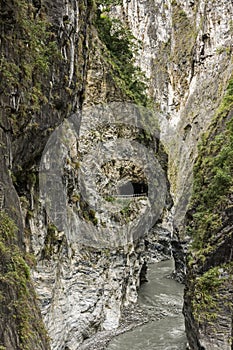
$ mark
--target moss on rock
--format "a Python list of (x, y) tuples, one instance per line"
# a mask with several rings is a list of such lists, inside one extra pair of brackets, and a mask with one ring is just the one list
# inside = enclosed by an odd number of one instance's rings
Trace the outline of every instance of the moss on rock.
[(220, 106), (208, 132), (203, 137), (202, 142), (199, 147), (199, 152), (194, 169), (194, 181), (193, 192), (190, 209), (187, 215), (187, 222), (186, 233), (191, 236), (192, 244), (189, 250), (188, 259), (187, 285), (185, 291), (185, 298), (184, 311), (188, 338), (191, 346), (201, 346), (200, 338), (225, 349), (232, 344), (232, 321), (233, 309), (232, 305), (233, 257), (232, 251), (233, 241), (232, 223), (233, 215), (233, 120), (232, 116), (233, 104), (233, 79), (231, 78)]
[[(14, 223), (4, 211), (0, 211), (0, 297), (1, 301), (0, 314), (1, 322), (0, 327), (1, 333), (0, 342), (0, 346), (8, 348), (15, 348), (23, 350), (40, 349), (49, 349), (48, 340), (41, 318), (39, 310), (36, 304), (36, 299), (30, 278), (30, 270), (25, 260), (23, 253), (18, 247), (16, 237), (17, 228)], [(9, 335), (9, 329), (12, 329)]]

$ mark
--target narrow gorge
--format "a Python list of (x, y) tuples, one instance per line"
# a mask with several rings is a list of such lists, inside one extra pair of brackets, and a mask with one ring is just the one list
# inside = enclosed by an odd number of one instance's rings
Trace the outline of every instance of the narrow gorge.
[(174, 259), (174, 271), (170, 277), (184, 284), (183, 311), (188, 350), (233, 350), (233, 272), (232, 268), (233, 250), (233, 58), (233, 1), (227, 0), (2, 0), (0, 7), (1, 47), (0, 70), (0, 272), (0, 350), (48, 350), (107, 349), (108, 343), (115, 335), (147, 323), (153, 318), (137, 302), (139, 293), (147, 282), (147, 268), (151, 263)]

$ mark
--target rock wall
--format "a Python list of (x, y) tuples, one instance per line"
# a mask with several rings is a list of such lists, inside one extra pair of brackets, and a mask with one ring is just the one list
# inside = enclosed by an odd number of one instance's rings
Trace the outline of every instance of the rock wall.
[(202, 142), (194, 170), (194, 190), (192, 198), (192, 204), (186, 218), (186, 228), (193, 240), (189, 252), (187, 262), (187, 280), (185, 292), (184, 312), (188, 339), (192, 349), (216, 349), (220, 348), (227, 349), (232, 349), (232, 186), (232, 137), (232, 83), (231, 79), (216, 118)]
[[(32, 289), (28, 290), (31, 312), (39, 322), (31, 323), (35, 335), (24, 339), (15, 325), (6, 323), (1, 332), (2, 346), (8, 349), (20, 348), (49, 349), (48, 339), (51, 339), (51, 349), (78, 349), (83, 341), (99, 331), (117, 328), (124, 307), (136, 301), (141, 278), (141, 270), (146, 264), (144, 234), (148, 230), (147, 225), (142, 228), (136, 217), (147, 212), (153, 216), (148, 208), (148, 198), (119, 199), (115, 208), (106, 191), (105, 213), (111, 213), (107, 218), (85, 199), (85, 193), (78, 179), (82, 158), (99, 142), (107, 141), (110, 137), (114, 140), (121, 137), (130, 145), (133, 141), (140, 145), (142, 152), (149, 144), (151, 160), (155, 159), (164, 179), (161, 194), (162, 205), (157, 214), (159, 218), (163, 209), (170, 206), (166, 181), (166, 155), (159, 141), (159, 135), (146, 135), (142, 126), (118, 122), (117, 126), (106, 125), (102, 131), (94, 130), (95, 134), (84, 134), (81, 141), (67, 129), (59, 134), (66, 122), (74, 122), (77, 133), (82, 122), (79, 111), (102, 102), (131, 100), (128, 94), (105, 46), (99, 39), (94, 23), (96, 12), (95, 4), (91, 2), (64, 1), (46, 2), (15, 1), (10, 3), (5, 1), (1, 9), (2, 25), (1, 38), (3, 56), (1, 78), (1, 130), (4, 135), (2, 148), (4, 155), (1, 201), (1, 210), (8, 212), (19, 228), (18, 243), (22, 257), (33, 254), (35, 258), (32, 263), (31, 277), (27, 276), (30, 289), (33, 283), (37, 296)], [(51, 199), (49, 190), (41, 193), (40, 164), (43, 151), (45, 169), (53, 170), (53, 166), (62, 164), (60, 190), (52, 204), (58, 204), (64, 188), (66, 193), (63, 209), (71, 220), (67, 226), (60, 227), (45, 204), (47, 198)], [(130, 164), (123, 158), (113, 167), (105, 163), (99, 189), (103, 191), (116, 174), (122, 184), (126, 181), (144, 181), (144, 165), (135, 151)], [(46, 142), (53, 139), (54, 134), (62, 153), (56, 153), (56, 144), (52, 154), (46, 152), (52, 144)], [(134, 228), (123, 230), (135, 218), (141, 234), (133, 236)], [(106, 231), (106, 224), (114, 227), (108, 233), (108, 242), (102, 243), (100, 233)], [(42, 323), (38, 306), (40, 306), (48, 337)], [(97, 245), (92, 243), (99, 229)], [(15, 282), (16, 294), (21, 292)], [(52, 189), (57, 188), (51, 177)], [(59, 136), (64, 137), (62, 147)], [(85, 224), (81, 230), (80, 219)], [(119, 232), (126, 236), (123, 240)], [(10, 169), (12, 178), (8, 177)], [(152, 200), (155, 194), (151, 191)]]
[[(138, 63), (145, 71), (150, 80), (149, 92), (153, 94), (156, 106), (160, 112), (161, 137), (169, 156), (168, 172), (174, 201), (173, 214), (173, 232), (177, 234), (181, 241), (192, 243), (188, 251), (187, 279), (185, 293), (184, 313), (189, 344), (191, 349), (232, 349), (232, 252), (231, 208), (231, 188), (221, 178), (225, 176), (232, 180), (232, 170), (231, 165), (226, 172), (226, 164), (219, 162), (214, 163), (213, 159), (224, 159), (228, 163), (232, 162), (231, 152), (226, 152), (220, 138), (228, 145), (226, 134), (231, 135), (226, 122), (232, 119), (231, 109), (232, 43), (232, 32), (231, 19), (233, 12), (232, 2), (224, 1), (215, 2), (211, 1), (125, 1), (123, 8), (119, 7), (116, 13), (130, 25), (135, 36), (141, 40), (141, 53), (138, 57)], [(178, 278), (182, 280), (186, 269), (184, 262), (184, 253), (187, 249), (185, 244), (184, 251), (178, 239), (173, 241), (173, 252), (178, 272)], [(215, 173), (220, 166), (224, 174)], [(202, 147), (198, 150), (197, 146), (202, 140)], [(219, 176), (218, 184), (213, 184)], [(192, 193), (193, 181), (195, 186)]]
[(29, 269), (28, 265), (32, 265), (32, 257), (26, 254), (22, 251), (24, 239), (22, 212), (18, 195), (13, 184), (9, 171), (12, 167), (11, 136), (10, 128), (7, 130), (7, 123), (0, 126), (1, 153), (0, 196), (0, 293), (0, 298), (1, 302), (0, 311), (1, 318), (0, 329), (0, 349), (31, 349), (29, 348), (44, 350), (50, 349), (49, 342), (36, 298), (34, 287), (29, 275)]
[(203, 132), (207, 129), (218, 107), (232, 71), (232, 38), (231, 16), (233, 11), (231, 2), (225, 0), (219, 1), (167, 1), (133, 1), (124, 1), (123, 6), (118, 8), (116, 12), (128, 23), (133, 33), (141, 42), (141, 50), (137, 58), (138, 63), (146, 73), (150, 81), (149, 91), (153, 98), (160, 117), (161, 138), (169, 155), (169, 179), (175, 204), (174, 209), (174, 226), (182, 230), (182, 224), (191, 193), (192, 171), (194, 160), (197, 154), (197, 145)]
[[(46, 156), (46, 143), (53, 132), (61, 136), (57, 127), (67, 120), (79, 130), (81, 124), (81, 115), (79, 111), (99, 103), (138, 101), (144, 97), (142, 91), (134, 91), (139, 82), (132, 80), (134, 73), (128, 75), (120, 70), (118, 63), (106, 48), (106, 42), (101, 42), (96, 22), (99, 5), (91, 1), (15, 1), (2, 1), (1, 8), (1, 118), (0, 122), (2, 162), (0, 202), (0, 209), (6, 211), (15, 222), (19, 230), (17, 243), (23, 257), (25, 252), (34, 254), (36, 258), (32, 274), (39, 299), (38, 303), (32, 291), (30, 307), (38, 323), (41, 319), (37, 304), (41, 306), (42, 315), (51, 340), (52, 349), (77, 349), (84, 340), (100, 330), (109, 330), (118, 326), (123, 307), (136, 300), (141, 275), (147, 258), (161, 259), (171, 254), (170, 232), (175, 229), (172, 240), (174, 256), (177, 256), (177, 267), (184, 269), (184, 265), (179, 238), (185, 239), (184, 220), (190, 198), (193, 179), (193, 167), (197, 153), (197, 145), (201, 136), (208, 128), (224, 95), (232, 70), (232, 3), (227, 0), (215, 1), (158, 1), (126, 1), (111, 8), (111, 16), (116, 16), (129, 26), (136, 38), (140, 40), (141, 48), (136, 57), (136, 61), (149, 79), (148, 93), (151, 97), (155, 112), (155, 125), (159, 120), (160, 132), (150, 135), (145, 125), (133, 125), (128, 123), (108, 124), (102, 129), (88, 132), (78, 144), (76, 136), (69, 129), (61, 148), (62, 172), (59, 182), (66, 194), (65, 198), (56, 194), (55, 198), (59, 205), (65, 200), (66, 214), (72, 218), (68, 226), (60, 227), (45, 210), (45, 195), (39, 191), (39, 168), (43, 150), (45, 157), (44, 165), (52, 168), (54, 154)], [(78, 180), (80, 164), (88, 152), (93, 150), (97, 143), (107, 143), (109, 138), (115, 140), (120, 137), (130, 144), (136, 142), (158, 161), (164, 181), (158, 185), (162, 185), (163, 213), (159, 212), (156, 218), (160, 224), (151, 230), (148, 236), (143, 236), (152, 225), (143, 227), (136, 221), (142, 235), (133, 237), (130, 228), (124, 244), (120, 244), (113, 227), (109, 240), (118, 244), (96, 245), (108, 225), (117, 227), (118, 232), (130, 222), (146, 211), (149, 197), (117, 204), (112, 195), (116, 189), (116, 177), (123, 186), (126, 181), (145, 183), (144, 169), (137, 155), (131, 163), (122, 159), (114, 165), (106, 162), (100, 170), (104, 173), (99, 177), (98, 156), (94, 161), (97, 188), (103, 192), (106, 198), (103, 212), (96, 204), (95, 197), (90, 197), (92, 188), (84, 188)], [(208, 260), (208, 264), (197, 273), (194, 266), (189, 268), (185, 312), (190, 345), (193, 349), (209, 348), (216, 338), (211, 330), (200, 332), (201, 327), (194, 319), (194, 312), (191, 307), (192, 301), (196, 298), (191, 281), (205, 274), (214, 264), (217, 253)], [(49, 345), (42, 325), (29, 340), (20, 338), (17, 326), (14, 322), (1, 329), (0, 341), (7, 348), (49, 349)], [(228, 334), (220, 343), (222, 348), (229, 349), (230, 319), (231, 312), (227, 309), (226, 318), (222, 312), (218, 315)], [(85, 223), (84, 229), (72, 219), (76, 216)], [(169, 194), (170, 187), (174, 203), (174, 208)], [(90, 125), (96, 113), (90, 115)], [(227, 268), (220, 273), (230, 274)], [(222, 244), (229, 248), (229, 240)], [(89, 192), (90, 203), (85, 200)], [(148, 215), (149, 224), (154, 219)], [(86, 244), (91, 236), (92, 244)], [(60, 164), (54, 156), (56, 166)], [(166, 179), (167, 170), (170, 184)], [(129, 67), (121, 62), (121, 67)]]

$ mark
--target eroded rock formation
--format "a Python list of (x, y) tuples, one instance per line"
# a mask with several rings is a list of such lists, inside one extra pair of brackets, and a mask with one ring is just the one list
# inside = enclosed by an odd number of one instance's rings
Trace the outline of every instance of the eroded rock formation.
[[(202, 230), (207, 234), (200, 237), (201, 223), (195, 221), (195, 211), (200, 212), (199, 202), (195, 202), (192, 210), (187, 213), (193, 182), (193, 166), (198, 153), (197, 144), (212, 122), (213, 126), (204, 146), (208, 148), (215, 138), (226, 140), (231, 132), (226, 123), (218, 120), (231, 120), (232, 87), (229, 82), (232, 71), (232, 2), (227, 0), (216, 1), (156, 0), (112, 2), (106, 1), (103, 5), (110, 8), (110, 14), (100, 7), (100, 2), (84, 1), (6, 1), (1, 2), (1, 117), (0, 121), (1, 143), (0, 210), (15, 221), (18, 228), (15, 255), (15, 267), (10, 263), (5, 271), (5, 260), (0, 261), (1, 291), (8, 310), (0, 309), (3, 319), (0, 330), (0, 345), (7, 349), (50, 349), (38, 307), (40, 305), (45, 326), (51, 339), (51, 349), (77, 350), (83, 341), (101, 330), (108, 330), (118, 326), (123, 308), (136, 300), (140, 280), (144, 279), (145, 259), (152, 258), (159, 259), (170, 255), (172, 243), (177, 268), (185, 270), (181, 241), (190, 239), (186, 237), (192, 228), (191, 240), (202, 240), (204, 245), (192, 248), (193, 260), (189, 265), (184, 309), (189, 343), (192, 349), (213, 349), (215, 345), (228, 350), (232, 348), (232, 304), (221, 303), (224, 295), (231, 302), (232, 221), (231, 210), (231, 184), (226, 178), (224, 199), (212, 212), (221, 216), (208, 219), (218, 226)], [(84, 231), (71, 219), (67, 231), (57, 225), (45, 210), (44, 196), (40, 197), (39, 184), (40, 161), (48, 139), (57, 127), (74, 115), (76, 131), (82, 126), (80, 113), (94, 104), (117, 102), (140, 103), (153, 106), (159, 126), (151, 136), (144, 125), (125, 123), (96, 124), (93, 130), (94, 113), (90, 115), (78, 140), (71, 131), (61, 149), (62, 161), (62, 185), (65, 190), (65, 204), (72, 219), (76, 214), (86, 223)], [(106, 143), (110, 140), (124, 139), (130, 145), (137, 141), (143, 149), (148, 148), (158, 162), (164, 177), (164, 189), (160, 190), (164, 200), (163, 211), (157, 218), (157, 225), (149, 232), (150, 225), (141, 228), (136, 240), (131, 234), (114, 245), (95, 245), (94, 232), (103, 232), (111, 225), (112, 234), (147, 211), (148, 200), (153, 197), (139, 156), (135, 154), (130, 162), (123, 158), (112, 163), (107, 158), (95, 174), (96, 186), (105, 199), (103, 211), (97, 206), (95, 196), (91, 197), (92, 187), (85, 189), (79, 181), (80, 166), (88, 153), (100, 143)], [(29, 337), (24, 337), (28, 324), (16, 317), (20, 286), (11, 287), (10, 280), (4, 281), (4, 274), (18, 271), (23, 258), (32, 265), (32, 277), (39, 300), (36, 300), (30, 279), (26, 272), (21, 276), (26, 283), (29, 296), (26, 319), (31, 311), (36, 326), (29, 330)], [(148, 197), (122, 203), (113, 195), (128, 182), (148, 185)], [(202, 286), (209, 281), (216, 282), (219, 287), (211, 295), (213, 305), (203, 314), (195, 306), (195, 302), (205, 301)], [(200, 192), (208, 187), (210, 174), (202, 171), (208, 164), (205, 153), (199, 153), (198, 167), (194, 178), (202, 176), (203, 184), (193, 189)], [(135, 54), (136, 62), (149, 79), (147, 93), (153, 102), (147, 101), (145, 79), (132, 68)], [(213, 310), (220, 326), (215, 333), (206, 317)], [(133, 41), (129, 28), (140, 43), (139, 51), (129, 49)], [(120, 19), (114, 30), (110, 31), (112, 15)], [(216, 112), (222, 101), (227, 105), (223, 115)], [(6, 294), (8, 290), (14, 301), (12, 316), (8, 312), (12, 306)], [(221, 142), (208, 152), (220, 154)], [(25, 256), (25, 252), (35, 254), (35, 263)], [(49, 155), (48, 170), (55, 160), (55, 167), (59, 163)], [(96, 155), (91, 161), (97, 170), (99, 159)], [(86, 174), (92, 175), (86, 163), (81, 169)], [(232, 168), (229, 162), (226, 177), (232, 177)], [(13, 244), (6, 239), (4, 243), (8, 248)], [(228, 100), (223, 100), (228, 86)], [(232, 153), (226, 153), (226, 158), (230, 159)], [(93, 244), (86, 244), (91, 236)], [(124, 22), (129, 29), (122, 30)], [(8, 261), (7, 248), (4, 257)], [(227, 145), (232, 149), (230, 138)], [(76, 239), (82, 232), (82, 239)], [(108, 143), (110, 154), (112, 145)], [(89, 201), (84, 197), (89, 193)]]

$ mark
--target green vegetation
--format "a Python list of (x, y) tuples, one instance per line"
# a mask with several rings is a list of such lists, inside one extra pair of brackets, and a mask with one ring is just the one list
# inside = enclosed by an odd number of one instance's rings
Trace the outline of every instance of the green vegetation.
[(45, 78), (53, 61), (59, 57), (58, 50), (54, 35), (51, 30), (49, 23), (43, 17), (43, 13), (39, 16), (35, 16), (37, 9), (25, 0), (15, 0), (2, 6), (0, 20), (2, 29), (1, 34), (1, 38), (2, 52), (0, 58), (0, 92), (6, 96), (10, 96), (14, 95), (15, 101), (15, 110), (11, 110), (11, 117), (14, 122), (14, 126), (16, 126), (19, 118), (29, 119), (33, 113), (39, 110), (41, 104), (47, 102), (47, 100), (43, 93), (42, 82)]
[(219, 289), (223, 283), (223, 279), (220, 279), (220, 274), (219, 267), (215, 267), (210, 269), (201, 276), (196, 279), (195, 284), (195, 289), (194, 298), (192, 301), (192, 305), (194, 312), (194, 317), (198, 322), (213, 321), (217, 316), (216, 312), (218, 308), (217, 305), (216, 298), (218, 295)]
[(223, 313), (225, 317), (227, 312), (231, 312), (232, 308), (232, 303), (231, 292), (229, 289), (229, 285), (232, 285), (233, 279), (233, 265), (231, 261), (231, 263), (222, 265), (218, 267), (211, 268), (207, 271), (201, 276), (196, 278), (193, 282), (194, 293), (193, 294), (194, 297), (192, 301), (193, 314), (195, 319), (198, 323), (203, 325), (207, 323), (212, 326), (214, 332), (215, 326), (215, 322), (219, 314)]
[(98, 220), (95, 215), (97, 213), (92, 209), (91, 208), (88, 212), (88, 216), (89, 220), (90, 221), (96, 226), (98, 224)]
[(98, 222), (98, 219), (96, 217), (96, 213), (94, 209), (90, 208), (89, 204), (81, 198), (79, 203), (82, 217), (87, 221), (90, 222), (92, 222), (94, 226), (97, 226)]
[[(230, 198), (233, 194), (233, 119), (231, 113), (233, 106), (233, 76), (229, 81), (225, 95), (208, 132), (203, 137), (202, 142), (199, 148), (199, 152), (194, 169), (194, 182), (192, 200), (191, 198), (189, 225), (186, 232), (192, 237), (193, 241), (188, 258), (188, 264), (190, 275), (190, 283), (189, 288), (192, 298), (192, 308), (195, 319), (198, 323), (204, 325), (209, 324), (214, 329), (214, 321), (221, 313), (226, 314), (231, 312), (232, 302), (230, 306), (228, 291), (233, 279), (232, 260), (230, 249), (221, 256), (221, 252), (216, 256), (217, 250), (232, 233), (223, 229), (229, 225), (230, 219), (226, 213), (228, 209), (232, 209), (232, 203)], [(224, 301), (222, 295), (225, 295), (227, 299)]]
[(131, 213), (131, 209), (130, 207), (131, 201), (127, 201), (129, 202), (125, 205), (124, 206), (120, 211), (120, 213), (123, 217), (127, 218), (130, 214)]
[(154, 141), (153, 137), (149, 132), (148, 130), (144, 129), (140, 129), (137, 137), (137, 141), (143, 144), (147, 147), (151, 146), (153, 145), (153, 141)]
[(96, 16), (95, 25), (98, 31), (99, 38), (105, 46), (110, 56), (110, 63), (113, 68), (113, 78), (115, 82), (121, 89), (126, 96), (132, 101), (138, 104), (144, 105), (148, 105), (149, 102), (146, 93), (147, 88), (145, 75), (140, 68), (135, 66), (135, 57), (138, 51), (138, 43), (127, 26), (119, 20), (115, 18), (111, 18), (109, 14), (109, 10), (111, 6), (119, 3), (119, 1), (106, 1), (100, 4), (105, 6), (102, 9), (97, 2), (98, 7)]
[(111, 196), (106, 196), (105, 199), (106, 201), (111, 203), (115, 202), (116, 198)]
[(202, 143), (199, 148), (199, 154), (194, 169), (194, 181), (193, 194), (191, 204), (193, 220), (188, 230), (194, 240), (193, 244), (193, 248), (197, 249), (205, 249), (213, 235), (221, 228), (223, 221), (224, 208), (228, 207), (229, 197), (233, 192), (233, 119), (228, 120), (228, 115), (233, 106), (233, 77), (229, 82), (227, 90), (222, 102), (219, 108), (216, 119), (213, 123), (209, 131), (203, 138)]
[[(5, 212), (1, 211), (0, 214), (0, 297), (1, 301), (0, 314), (2, 320), (7, 316), (6, 327), (8, 321), (11, 325), (12, 329), (16, 329), (15, 330), (19, 339), (19, 349), (24, 350), (31, 350), (33, 341), (36, 341), (37, 332), (45, 332), (37, 310), (33, 298), (35, 298), (30, 283), (30, 269), (26, 263), (23, 255), (16, 243), (16, 236), (17, 228), (14, 223)], [(2, 324), (4, 328), (4, 320)]]
[(56, 226), (54, 224), (50, 223), (47, 228), (47, 234), (44, 243), (43, 251), (42, 254), (43, 258), (48, 259), (50, 259), (54, 253), (54, 250), (58, 239), (57, 234), (58, 236), (58, 231)]

